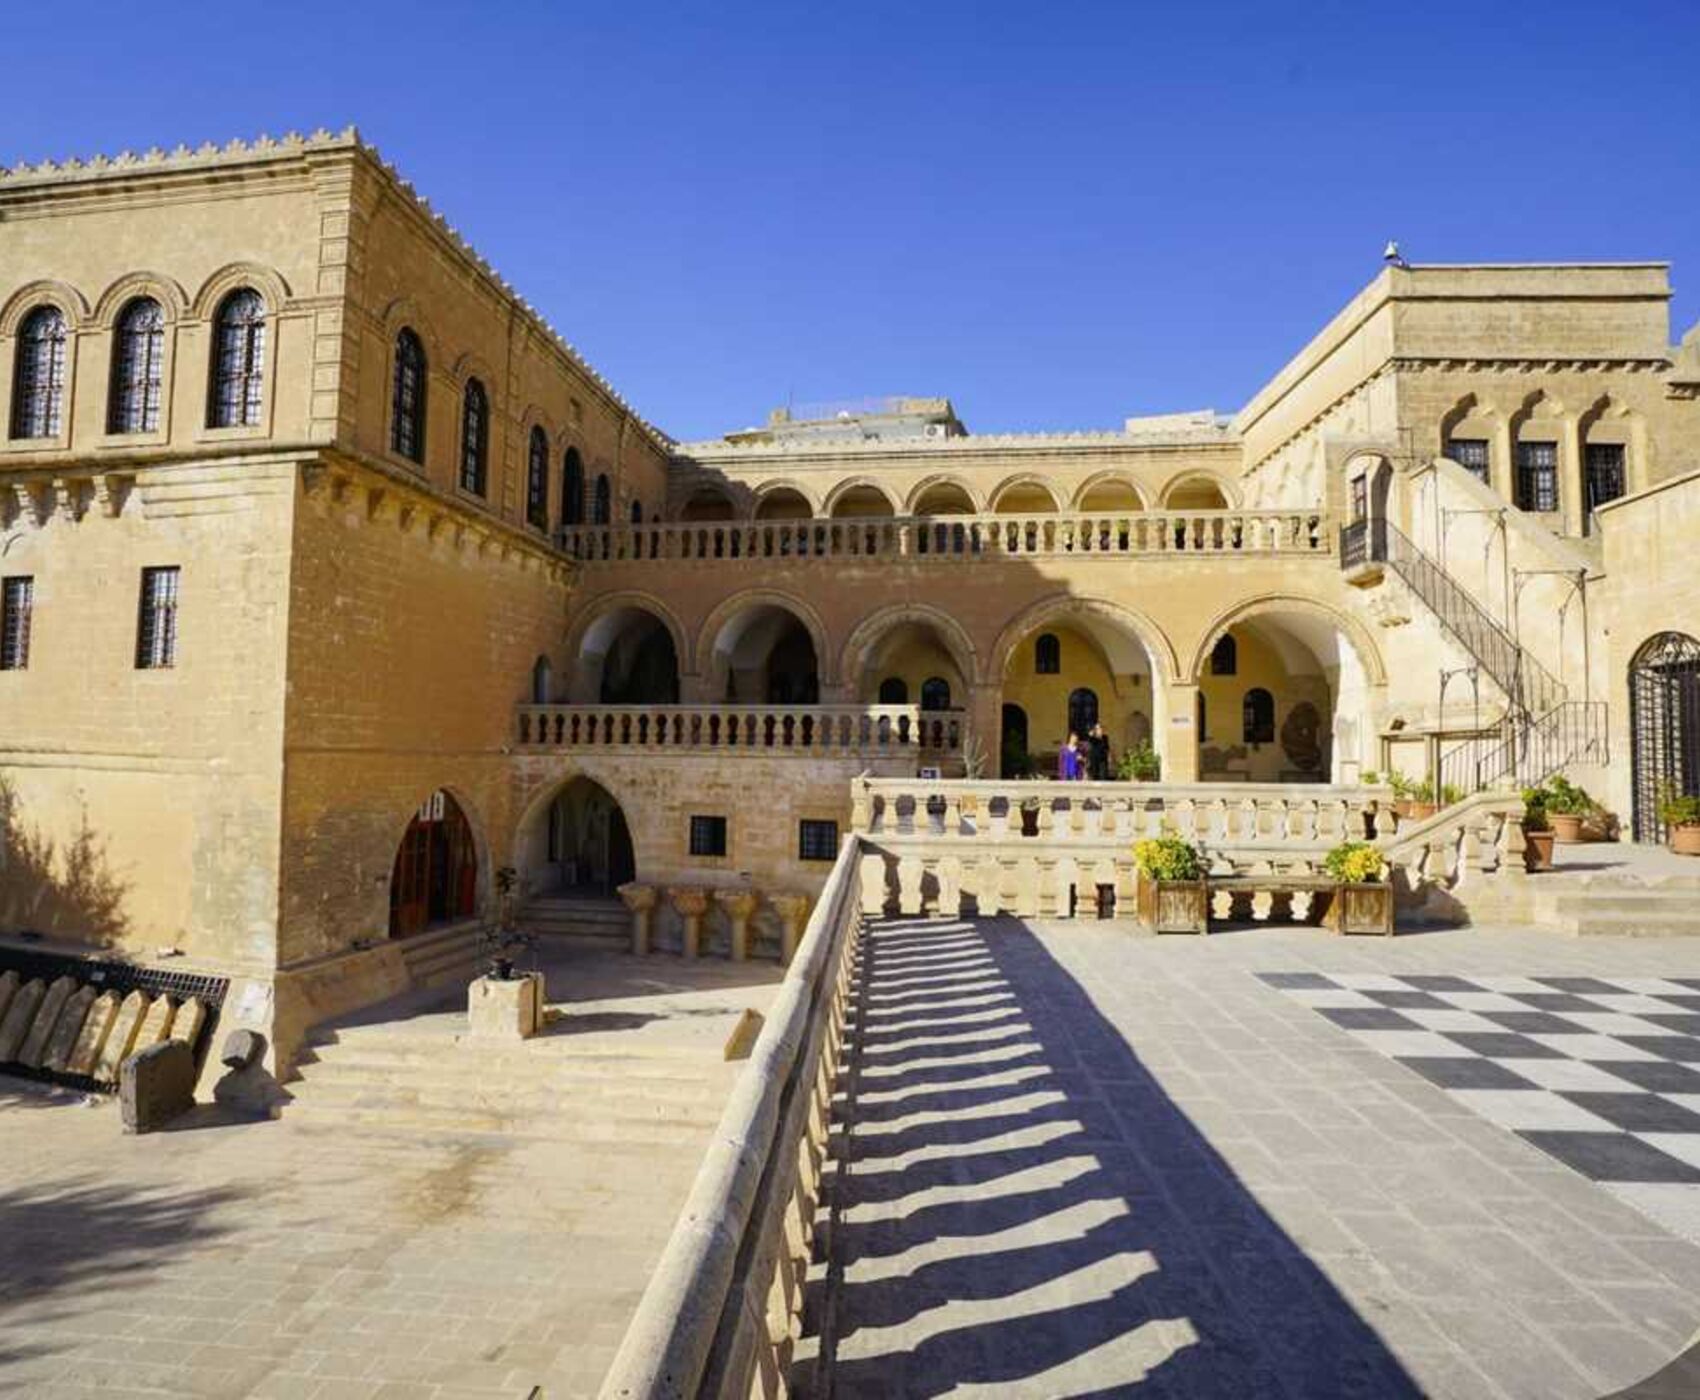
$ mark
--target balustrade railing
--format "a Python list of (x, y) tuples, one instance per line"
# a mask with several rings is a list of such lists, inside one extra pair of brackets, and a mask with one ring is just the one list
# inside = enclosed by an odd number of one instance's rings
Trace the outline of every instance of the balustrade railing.
[(961, 750), (966, 725), (965, 713), (959, 710), (931, 711), (908, 705), (523, 705), (518, 712), (519, 749), (608, 748), (662, 752), (689, 751), (775, 751), (817, 756), (912, 754), (955, 755)]
[(1328, 514), (1315, 510), (1270, 509), (889, 517), (661, 523), (566, 527), (558, 537), (563, 550), (584, 562), (909, 558), (956, 561), (1001, 556), (1166, 557), (1176, 555), (1268, 554), (1332, 556), (1335, 531)]

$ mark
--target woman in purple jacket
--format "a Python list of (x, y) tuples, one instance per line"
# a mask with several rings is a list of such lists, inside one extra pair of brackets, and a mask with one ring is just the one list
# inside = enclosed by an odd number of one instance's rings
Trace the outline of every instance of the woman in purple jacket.
[(1070, 732), (1058, 756), (1058, 779), (1065, 781), (1079, 780), (1080, 775), (1080, 762), (1077, 736)]

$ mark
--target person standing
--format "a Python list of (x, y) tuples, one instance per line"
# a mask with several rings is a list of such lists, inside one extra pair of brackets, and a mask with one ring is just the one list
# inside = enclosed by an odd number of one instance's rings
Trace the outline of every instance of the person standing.
[(1080, 765), (1077, 734), (1070, 732), (1058, 754), (1058, 778), (1063, 781), (1071, 781), (1078, 780), (1080, 776)]
[(1090, 729), (1087, 741), (1088, 753), (1088, 776), (1094, 781), (1107, 781), (1110, 776), (1110, 747), (1107, 735), (1100, 722), (1095, 721)]

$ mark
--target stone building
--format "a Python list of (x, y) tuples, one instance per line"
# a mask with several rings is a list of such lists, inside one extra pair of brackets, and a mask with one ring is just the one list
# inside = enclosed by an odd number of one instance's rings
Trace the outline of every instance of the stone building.
[(1686, 558), (1700, 515), (1700, 327), (1672, 345), (1664, 264), (1385, 268), (1239, 412), (1131, 418), (1119, 433), (974, 435), (943, 397), (794, 411), (713, 442), (677, 443), (648, 423), (351, 131), (0, 172), (0, 574), (4, 579), (0, 760), (5, 822), (0, 928), (187, 958), (255, 985), (257, 1014), (287, 1043), (301, 1024), (395, 990), (422, 973), (409, 947), (490, 914), (504, 866), (527, 900), (609, 899), (618, 885), (755, 891), (757, 948), (776, 949), (784, 910), (818, 886), (851, 816), (860, 776), (1008, 779), (1051, 772), (1064, 735), (1102, 723), (1116, 756), (1150, 753), (1170, 788), (1350, 792), (1389, 772), (1473, 789), (1526, 776), (1530, 753), (1596, 787), (1642, 839), (1658, 839), (1649, 796), (1664, 782), (1700, 791), (1700, 595)]

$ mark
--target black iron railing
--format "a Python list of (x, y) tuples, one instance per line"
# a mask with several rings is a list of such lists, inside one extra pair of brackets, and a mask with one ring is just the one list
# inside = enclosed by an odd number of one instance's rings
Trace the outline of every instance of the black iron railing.
[(1462, 797), (1494, 787), (1532, 787), (1577, 764), (1604, 765), (1609, 757), (1607, 707), (1604, 701), (1564, 701), (1532, 721), (1509, 720), (1495, 731), (1465, 739), (1441, 755), (1439, 780), (1442, 800), (1447, 789)]

